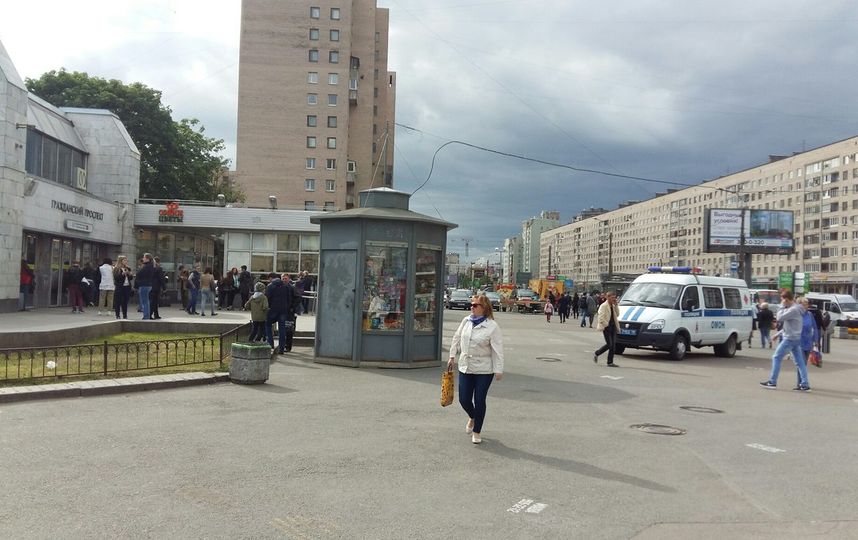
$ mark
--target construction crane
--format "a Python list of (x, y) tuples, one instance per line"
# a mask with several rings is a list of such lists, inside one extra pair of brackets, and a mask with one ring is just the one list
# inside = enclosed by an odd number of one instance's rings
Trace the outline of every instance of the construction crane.
[(464, 243), (465, 249), (464, 253), (466, 260), (469, 255), (469, 244), (474, 241), (472, 237), (456, 237), (449, 239), (453, 242), (459, 242)]

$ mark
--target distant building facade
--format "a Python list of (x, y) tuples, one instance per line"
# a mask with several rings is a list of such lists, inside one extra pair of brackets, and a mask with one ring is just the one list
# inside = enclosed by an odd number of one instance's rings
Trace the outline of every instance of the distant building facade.
[(669, 190), (649, 200), (623, 205), (617, 209), (579, 220), (543, 233), (540, 239), (540, 267), (547, 269), (551, 258), (552, 272), (572, 278), (576, 284), (592, 288), (610, 268), (615, 273), (640, 274), (650, 265), (689, 265), (701, 267), (706, 274), (730, 275), (735, 255), (703, 252), (704, 213), (707, 208), (739, 208), (790, 210), (795, 213), (796, 252), (789, 255), (754, 255), (752, 259), (752, 286), (759, 288), (777, 288), (779, 272), (801, 271), (810, 273), (812, 291), (858, 294), (858, 136), (786, 157), (772, 156), (768, 163), (681, 190)]
[(519, 277), (525, 277), (529, 280), (530, 279), (541, 277), (540, 272), (540, 238), (542, 233), (560, 226), (560, 214), (556, 211), (542, 211), (539, 216), (531, 218), (522, 222), (521, 247), (521, 251)]
[(376, 0), (344, 0), (333, 5), (312, 0), (243, 0), (240, 45), (237, 149), (235, 180), (246, 195), (249, 206), (268, 204), (269, 196), (275, 196), (280, 208), (315, 210), (347, 209), (357, 206), (357, 192), (374, 187), (392, 186), (393, 178), (396, 73), (387, 71), (389, 10), (376, 7)]

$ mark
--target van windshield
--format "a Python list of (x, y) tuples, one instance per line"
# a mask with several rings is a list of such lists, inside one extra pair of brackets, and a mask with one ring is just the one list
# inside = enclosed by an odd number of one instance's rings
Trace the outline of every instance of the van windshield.
[(841, 302), (840, 305), (841, 311), (845, 312), (849, 312), (858, 311), (858, 303), (850, 302)]
[(679, 294), (682, 289), (682, 285), (663, 283), (657, 283), (650, 282), (646, 283), (633, 283), (622, 296), (619, 305), (630, 305), (653, 306), (667, 308), (674, 308), (678, 299)]

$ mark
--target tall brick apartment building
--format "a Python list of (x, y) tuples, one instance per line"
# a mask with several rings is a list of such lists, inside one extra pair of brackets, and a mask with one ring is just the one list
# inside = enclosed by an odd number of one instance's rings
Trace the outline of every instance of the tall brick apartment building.
[(371, 187), (392, 186), (396, 74), (387, 70), (389, 10), (377, 8), (375, 0), (243, 0), (241, 24), (236, 181), (246, 193), (248, 205), (269, 204), (272, 194), (280, 208), (320, 209), (347, 209), (357, 205), (357, 192)]

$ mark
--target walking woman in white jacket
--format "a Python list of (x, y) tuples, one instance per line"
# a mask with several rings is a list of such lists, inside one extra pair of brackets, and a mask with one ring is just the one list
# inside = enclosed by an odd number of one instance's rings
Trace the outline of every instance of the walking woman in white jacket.
[(448, 363), (448, 370), (458, 363), (459, 377), (459, 402), (469, 417), (465, 432), (472, 434), (472, 443), (477, 444), (481, 443), (481, 433), (486, 411), (486, 399), (489, 388), (493, 380), (501, 381), (503, 374), (503, 348), (501, 331), (494, 319), (490, 300), (484, 294), (471, 298), (471, 314), (462, 320), (452, 339)]

